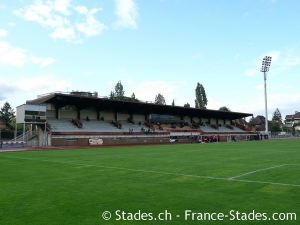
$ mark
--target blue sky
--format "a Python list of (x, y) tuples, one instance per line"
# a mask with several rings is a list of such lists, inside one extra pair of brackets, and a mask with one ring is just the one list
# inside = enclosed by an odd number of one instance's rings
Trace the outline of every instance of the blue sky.
[(58, 91), (66, 92), (74, 90), (98, 92), (100, 96), (108, 96), (120, 79), (122, 83), (127, 97), (134, 93), (137, 98), (146, 101), (153, 101), (158, 93), (163, 94), (168, 105), (174, 100), (176, 105), (183, 106), (187, 101), (194, 108), (195, 90), (198, 81), (204, 86), (208, 99), (208, 109), (218, 109), (222, 106), (228, 106), (232, 111), (252, 113), (256, 115), (264, 115), (264, 102), (263, 75), (260, 71), (261, 61), (265, 55), (273, 57), (267, 81), (268, 95), (268, 113), (270, 118), (277, 107), (284, 116), (300, 109), (300, 55), (299, 14), (300, 2), (292, 0), (120, 0), (18, 0), (10, 1), (0, 0), (0, 106), (7, 101), (14, 107), (24, 104), (26, 100), (35, 99), (37, 95)]

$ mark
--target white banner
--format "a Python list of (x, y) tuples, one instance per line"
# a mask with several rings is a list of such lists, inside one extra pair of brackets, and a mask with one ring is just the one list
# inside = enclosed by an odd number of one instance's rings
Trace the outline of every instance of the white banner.
[(89, 139), (89, 144), (92, 145), (102, 145), (103, 144), (103, 140), (101, 139)]

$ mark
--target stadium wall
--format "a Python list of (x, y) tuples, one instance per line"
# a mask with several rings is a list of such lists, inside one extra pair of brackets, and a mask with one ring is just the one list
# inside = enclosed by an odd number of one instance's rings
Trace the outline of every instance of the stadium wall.
[[(100, 139), (103, 141), (103, 145), (128, 144), (141, 144), (162, 143), (169, 143), (169, 137), (165, 136), (166, 137), (150, 136), (148, 137), (101, 137), (96, 140)], [(90, 139), (92, 139), (92, 137), (66, 137), (60, 136), (62, 137), (57, 137), (53, 136), (51, 140), (51, 145), (54, 146), (75, 146), (90, 145)]]

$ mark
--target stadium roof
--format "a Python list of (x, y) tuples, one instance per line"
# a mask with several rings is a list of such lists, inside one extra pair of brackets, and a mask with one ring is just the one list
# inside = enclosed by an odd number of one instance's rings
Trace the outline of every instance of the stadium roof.
[[(204, 118), (229, 119), (233, 120), (250, 116), (254, 115), (249, 113), (233, 112), (228, 112), (216, 110), (189, 108), (180, 106), (162, 105), (140, 101), (138, 102), (115, 100), (110, 99), (106, 98), (101, 98), (96, 95), (87, 92), (65, 93), (56, 93), (58, 92), (44, 95), (34, 100), (27, 101), (26, 103), (29, 104), (38, 105), (48, 103), (54, 104), (57, 110), (67, 105), (75, 106), (77, 110), (81, 110), (86, 108), (93, 107), (98, 111), (108, 110), (115, 112), (133, 114), (141, 114), (145, 115), (152, 114), (166, 114), (180, 116), (188, 116)], [(84, 95), (80, 95), (80, 93), (85, 93)]]

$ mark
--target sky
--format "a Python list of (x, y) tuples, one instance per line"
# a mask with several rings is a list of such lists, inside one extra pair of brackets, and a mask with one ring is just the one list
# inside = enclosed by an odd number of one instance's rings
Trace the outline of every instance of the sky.
[(272, 56), (271, 66), (267, 76), (268, 117), (271, 118), (277, 107), (283, 116), (300, 111), (300, 31), (299, 27), (300, 17), (300, 1), (290, 0), (118, 0), (16, 0), (12, 1), (0, 0), (0, 108), (6, 101), (14, 108), (45, 93), (80, 91), (98, 92), (98, 96), (108, 96), (119, 80), (122, 84), (127, 97), (134, 93), (137, 98), (144, 101), (153, 101), (159, 92), (170, 106), (174, 98), (175, 105), (182, 106), (188, 102), (193, 108), (195, 104), (195, 89), (198, 82), (204, 86), (208, 100), (207, 108), (217, 110), (224, 105), (233, 111), (265, 116), (264, 76), (260, 69), (264, 56)]

